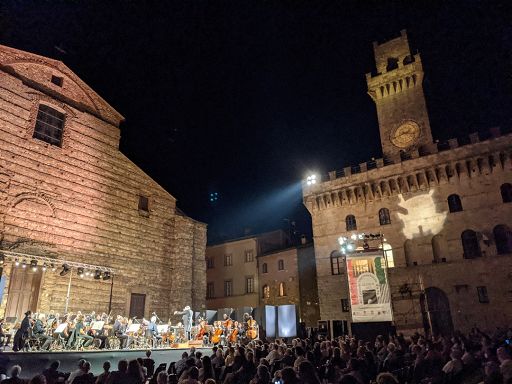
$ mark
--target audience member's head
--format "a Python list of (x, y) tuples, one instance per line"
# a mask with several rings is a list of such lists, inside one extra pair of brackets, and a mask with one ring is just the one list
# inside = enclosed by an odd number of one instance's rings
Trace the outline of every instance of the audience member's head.
[(283, 383), (284, 384), (294, 384), (298, 381), (297, 376), (294, 369), (290, 367), (286, 367), (281, 370), (281, 376)]
[(376, 380), (377, 384), (398, 384), (398, 381), (394, 375), (390, 373), (386, 372), (382, 373), (381, 373), (378, 375)]
[(45, 384), (47, 383), (46, 379), (44, 375), (35, 375), (29, 382), (29, 384)]
[(145, 352), (147, 358), (150, 358), (152, 352), (150, 351), (152, 350), (147, 350), (146, 353)]
[(118, 371), (123, 373), (127, 372), (128, 368), (128, 361), (125, 359), (123, 359), (118, 362)]
[(157, 384), (168, 384), (168, 376), (166, 372), (162, 371), (158, 373), (157, 378)]
[(19, 377), (19, 376), (21, 372), (21, 366), (17, 365), (15, 365), (11, 368), (10, 375), (10, 376), (15, 378)]
[(108, 372), (110, 370), (111, 366), (111, 365), (110, 361), (105, 361), (103, 364), (103, 368), (105, 372)]
[(193, 380), (198, 380), (199, 375), (199, 371), (197, 367), (195, 367), (195, 366), (191, 368), (188, 373), (189, 374), (189, 378)]

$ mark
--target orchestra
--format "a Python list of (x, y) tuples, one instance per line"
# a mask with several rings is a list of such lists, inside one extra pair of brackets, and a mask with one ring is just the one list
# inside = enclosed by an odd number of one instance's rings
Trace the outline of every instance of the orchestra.
[(21, 324), (16, 318), (0, 319), (0, 337), (1, 347), (9, 346), (13, 334), (13, 351), (56, 351), (71, 350), (75, 351), (95, 349), (104, 350), (128, 349), (171, 348), (181, 343), (193, 342), (203, 346), (240, 344), (258, 338), (259, 330), (257, 322), (248, 313), (244, 314), (242, 321), (235, 321), (228, 314), (223, 314), (223, 319), (209, 324), (205, 317), (197, 317), (194, 322), (192, 309), (188, 306), (181, 311), (174, 311), (175, 315), (182, 315), (182, 321), (173, 326), (170, 320), (166, 323), (162, 322), (154, 312), (149, 320), (133, 318), (127, 318), (121, 315), (114, 317), (107, 313), (97, 314), (93, 312), (84, 315), (80, 311), (61, 315), (52, 311), (47, 314), (26, 312)]

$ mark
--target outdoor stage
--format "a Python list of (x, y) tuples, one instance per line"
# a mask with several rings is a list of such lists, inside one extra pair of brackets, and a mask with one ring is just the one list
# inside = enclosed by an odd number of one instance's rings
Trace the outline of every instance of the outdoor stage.
[[(140, 349), (133, 350), (114, 350), (102, 351), (98, 350), (86, 351), (67, 351), (45, 352), (0, 352), (0, 368), (9, 370), (12, 366), (17, 364), (22, 367), (22, 378), (29, 378), (42, 371), (49, 366), (52, 361), (59, 360), (61, 363), (59, 370), (63, 372), (70, 372), (77, 369), (77, 364), (80, 359), (85, 359), (91, 362), (92, 372), (96, 375), (102, 373), (102, 365), (106, 360), (110, 361), (112, 366), (111, 370), (117, 370), (117, 362), (122, 359), (132, 360), (140, 357), (144, 358), (146, 350)], [(189, 348), (168, 348), (164, 349), (154, 349), (151, 356), (155, 361), (155, 368), (162, 363), (167, 363), (167, 369), (171, 362), (178, 361), (181, 357), (182, 353), (191, 349)], [(205, 354), (210, 354), (212, 348), (195, 348)]]

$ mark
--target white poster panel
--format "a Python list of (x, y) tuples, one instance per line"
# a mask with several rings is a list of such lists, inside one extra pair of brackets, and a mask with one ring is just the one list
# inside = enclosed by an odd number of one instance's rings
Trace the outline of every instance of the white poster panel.
[(387, 278), (385, 260), (381, 251), (375, 252), (348, 254), (346, 258), (352, 317), (352, 322), (375, 322), (392, 321), (392, 313), (390, 299), (390, 292)]

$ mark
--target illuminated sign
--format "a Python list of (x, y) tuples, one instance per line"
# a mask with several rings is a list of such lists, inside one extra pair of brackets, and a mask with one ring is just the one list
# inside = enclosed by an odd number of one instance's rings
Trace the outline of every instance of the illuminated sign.
[(376, 252), (348, 254), (346, 258), (351, 307), (352, 317), (352, 322), (369, 322), (392, 321), (392, 317), (389, 285), (387, 280), (385, 260), (381, 251)]

